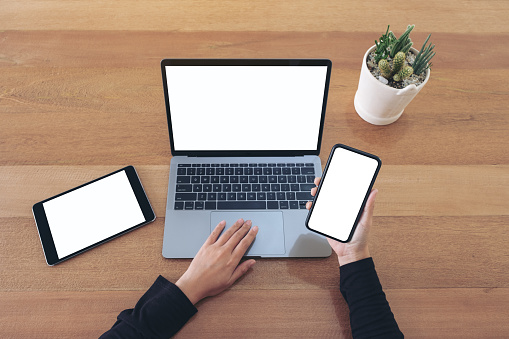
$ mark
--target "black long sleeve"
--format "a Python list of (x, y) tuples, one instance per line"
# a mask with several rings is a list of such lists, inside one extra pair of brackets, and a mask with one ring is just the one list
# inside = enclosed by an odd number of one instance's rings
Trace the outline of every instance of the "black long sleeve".
[(128, 309), (121, 312), (117, 318), (117, 321), (110, 330), (103, 334), (100, 338), (169, 338), (179, 331), (185, 324), (197, 311), (197, 310), (184, 293), (176, 286), (160, 275), (153, 284), (137, 303), (134, 309)]
[(372, 257), (355, 262), (340, 267), (340, 290), (350, 309), (350, 321), (353, 338), (403, 338), (404, 336), (397, 324), (377, 275)]
[[(134, 308), (122, 311), (117, 318), (117, 321), (110, 330), (103, 334), (100, 338), (169, 338), (179, 331), (185, 324), (197, 311), (194, 306), (180, 289), (160, 275), (154, 283), (138, 302)], [(350, 308), (350, 320), (353, 338), (403, 338), (403, 334), (399, 329), (378, 279), (372, 259), (368, 258), (360, 261), (345, 265), (340, 267), (340, 290)]]

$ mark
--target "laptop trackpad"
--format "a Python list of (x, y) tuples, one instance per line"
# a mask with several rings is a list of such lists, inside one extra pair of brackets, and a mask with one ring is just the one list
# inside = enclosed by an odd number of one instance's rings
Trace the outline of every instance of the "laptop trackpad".
[(211, 231), (216, 227), (218, 223), (225, 219), (226, 223), (225, 230), (231, 227), (238, 219), (251, 220), (252, 222), (252, 227), (258, 226), (259, 230), (255, 239), (251, 246), (245, 254), (247, 256), (254, 256), (277, 255), (285, 254), (285, 242), (283, 224), (283, 217), (282, 212), (264, 212), (242, 211), (237, 211), (233, 212), (211, 212)]

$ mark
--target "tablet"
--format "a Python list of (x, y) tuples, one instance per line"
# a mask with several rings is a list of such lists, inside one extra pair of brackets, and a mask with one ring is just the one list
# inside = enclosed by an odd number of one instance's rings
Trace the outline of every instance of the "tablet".
[(155, 215), (136, 172), (133, 166), (129, 166), (35, 204), (32, 209), (47, 263), (52, 266), (128, 232), (132, 230), (155, 220)]

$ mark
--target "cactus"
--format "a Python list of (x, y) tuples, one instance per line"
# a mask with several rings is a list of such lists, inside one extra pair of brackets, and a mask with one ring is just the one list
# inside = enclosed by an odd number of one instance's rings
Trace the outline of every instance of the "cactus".
[(383, 77), (387, 79), (389, 79), (390, 78), (392, 74), (392, 70), (390, 65), (388, 61), (385, 59), (383, 59), (379, 61), (378, 66), (380, 70)]
[(406, 56), (413, 44), (409, 36), (415, 25), (409, 25), (404, 33), (398, 38), (390, 31), (388, 26), (385, 34), (380, 37), (380, 42), (375, 40), (376, 48), (374, 58), (383, 77), (389, 80), (391, 78), (395, 81), (401, 81), (407, 78), (413, 74), (420, 75), (433, 65), (429, 62), (435, 54), (433, 51), (435, 45), (430, 44), (426, 46), (431, 34), (427, 38), (420, 51), (417, 55), (412, 65), (405, 65)]
[(392, 62), (392, 67), (387, 59), (383, 59), (379, 61), (378, 66), (381, 72), (381, 74), (384, 78), (389, 79), (392, 77), (394, 81), (401, 81), (409, 77), (413, 72), (413, 68), (409, 65), (404, 66), (406, 57), (406, 54), (402, 52), (398, 52)]
[(413, 74), (413, 69), (412, 67), (407, 65), (408, 66), (403, 67), (398, 73), (393, 76), (393, 79), (396, 81), (401, 81), (407, 78)]
[(406, 56), (406, 54), (402, 52), (398, 52), (395, 56), (393, 60), (393, 65), (392, 74), (397, 74), (403, 67), (405, 62)]

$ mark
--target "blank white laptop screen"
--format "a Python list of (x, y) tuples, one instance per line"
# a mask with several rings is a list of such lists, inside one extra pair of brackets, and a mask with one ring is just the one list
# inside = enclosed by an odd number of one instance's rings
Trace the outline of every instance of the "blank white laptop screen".
[(176, 151), (233, 151), (316, 150), (318, 142), (327, 70), (327, 66), (165, 66), (173, 136), (173, 143)]

